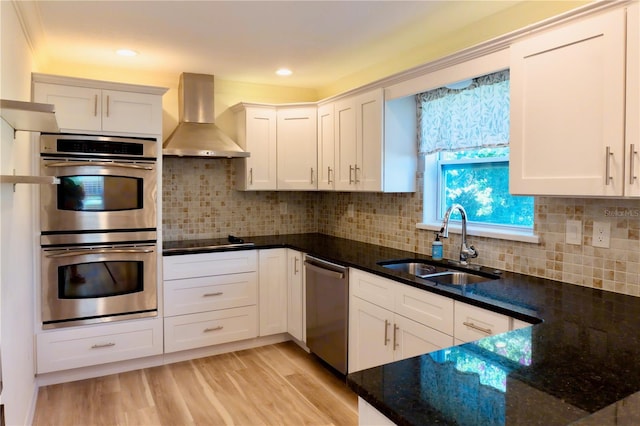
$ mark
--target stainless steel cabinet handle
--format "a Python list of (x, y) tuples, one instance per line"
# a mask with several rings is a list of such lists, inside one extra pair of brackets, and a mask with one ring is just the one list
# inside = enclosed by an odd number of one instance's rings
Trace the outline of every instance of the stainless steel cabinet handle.
[(629, 176), (630, 179), (629, 183), (634, 185), (634, 181), (638, 178), (635, 174), (635, 157), (638, 153), (639, 152), (635, 150), (635, 144), (630, 144), (630, 154), (629, 169), (630, 167)]
[(356, 165), (354, 169), (355, 172), (354, 175), (355, 176), (354, 183), (357, 184), (360, 182), (358, 176), (358, 171), (361, 170), (357, 165)]
[(463, 325), (486, 334), (489, 335), (493, 334), (491, 329), (478, 326), (471, 322), (463, 322)]
[(215, 327), (209, 328), (205, 328), (204, 331), (205, 333), (209, 332), (218, 331), (223, 329), (223, 326), (217, 326)]
[(384, 334), (384, 345), (387, 346), (387, 344), (389, 341), (388, 335), (388, 331), (389, 321), (385, 319)]
[(253, 170), (254, 169), (250, 168), (249, 173), (249, 184), (252, 185), (253, 183)]
[(213, 293), (206, 293), (201, 297), (208, 297), (219, 296), (223, 294), (223, 292), (215, 292)]
[(95, 96), (94, 94), (94, 116), (97, 116), (98, 97), (97, 93)]
[(606, 154), (605, 175), (605, 185), (609, 185), (611, 180), (613, 179), (610, 174), (610, 165), (611, 157), (614, 155), (612, 154), (610, 146), (606, 146)]
[(109, 117), (110, 111), (110, 99), (109, 95), (107, 95), (106, 106), (106, 117)]
[(101, 166), (105, 167), (122, 168), (128, 169), (149, 170), (154, 170), (154, 166), (146, 165), (123, 163), (92, 161), (64, 161), (66, 162), (61, 162), (45, 163), (45, 167), (54, 167), (58, 168), (67, 167)]
[(393, 336), (393, 350), (394, 350), (399, 346), (397, 342), (397, 332), (399, 329), (399, 325), (398, 327), (395, 323), (394, 325)]
[(95, 344), (91, 346), (91, 349), (98, 349), (103, 348), (112, 347), (116, 345), (116, 343), (110, 342), (109, 343), (101, 344)]
[(326, 168), (328, 169), (327, 172), (327, 176), (328, 184), (331, 184), (332, 182), (331, 175), (332, 171), (331, 167)]
[(58, 258), (78, 256), (82, 255), (105, 254), (146, 254), (155, 252), (153, 249), (110, 249), (105, 249), (83, 250), (71, 250), (67, 252), (51, 254), (49, 254), (45, 257), (52, 258)]
[(299, 261), (298, 257), (295, 257), (294, 260), (294, 274), (297, 275), (299, 271), (298, 268), (298, 261)]
[(314, 182), (314, 170), (312, 166), (311, 171), (311, 176), (310, 183), (313, 184)]
[(352, 177), (353, 169), (354, 169), (352, 165), (349, 165), (349, 184), (355, 183), (354, 182)]

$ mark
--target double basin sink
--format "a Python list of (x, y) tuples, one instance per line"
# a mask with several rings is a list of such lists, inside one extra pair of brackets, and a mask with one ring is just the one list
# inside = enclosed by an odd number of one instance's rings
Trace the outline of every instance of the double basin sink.
[(500, 275), (484, 272), (471, 272), (449, 268), (437, 263), (428, 263), (430, 261), (413, 259), (407, 259), (403, 260), (391, 260), (378, 262), (379, 266), (416, 276), (418, 278), (432, 282), (436, 284), (451, 285), (464, 285), (481, 283), (498, 279)]

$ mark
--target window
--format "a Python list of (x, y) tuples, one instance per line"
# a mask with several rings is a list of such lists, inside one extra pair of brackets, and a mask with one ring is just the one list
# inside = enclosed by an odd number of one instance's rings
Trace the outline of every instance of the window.
[[(455, 203), (462, 205), (467, 213), (468, 228), (471, 234), (529, 241), (533, 241), (534, 199), (530, 197), (510, 195), (508, 190), (509, 178), (509, 71), (502, 71), (470, 80), (465, 84), (459, 84), (440, 88), (417, 95), (420, 151), (425, 155), (424, 220), (421, 228), (439, 230), (444, 214), (449, 206)], [(454, 212), (451, 217), (452, 223), (460, 220), (459, 213)]]

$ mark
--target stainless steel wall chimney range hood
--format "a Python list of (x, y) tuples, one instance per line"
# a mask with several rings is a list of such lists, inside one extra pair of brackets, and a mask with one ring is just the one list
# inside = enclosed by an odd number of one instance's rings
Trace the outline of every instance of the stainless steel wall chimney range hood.
[(163, 144), (163, 156), (178, 156), (222, 158), (249, 157), (249, 153), (245, 151), (215, 125), (214, 94), (214, 75), (182, 73), (180, 77), (179, 88), (179, 122), (176, 128)]

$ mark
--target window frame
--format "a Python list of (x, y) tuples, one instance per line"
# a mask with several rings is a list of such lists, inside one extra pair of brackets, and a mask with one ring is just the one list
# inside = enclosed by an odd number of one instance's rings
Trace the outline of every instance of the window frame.
[[(441, 171), (437, 153), (422, 156), (424, 163), (423, 204), (423, 221), (415, 225), (419, 229), (434, 231), (439, 231), (442, 226), (442, 220), (439, 216), (441, 195)], [(535, 221), (531, 228), (519, 226), (507, 225), (486, 224), (475, 222), (467, 222), (467, 235), (533, 243), (540, 243), (539, 236), (535, 234)], [(449, 232), (461, 234), (461, 220), (451, 220), (449, 226)], [(481, 162), (495, 162), (495, 159), (480, 158), (479, 161), (470, 160), (456, 160), (460, 162), (474, 163)], [(505, 157), (495, 157), (498, 161), (503, 162)]]

